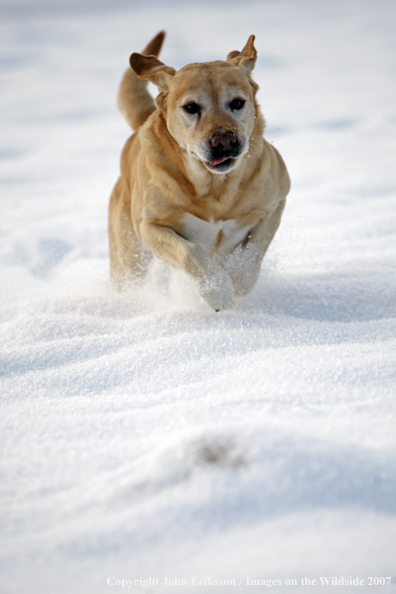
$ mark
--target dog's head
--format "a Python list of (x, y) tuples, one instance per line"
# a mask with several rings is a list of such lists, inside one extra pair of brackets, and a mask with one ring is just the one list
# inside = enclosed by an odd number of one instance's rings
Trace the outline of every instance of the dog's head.
[(135, 53), (130, 58), (131, 66), (138, 77), (156, 83), (160, 92), (156, 100), (157, 107), (163, 112), (169, 132), (177, 142), (179, 146), (204, 164), (208, 170), (214, 173), (226, 173), (232, 169), (248, 150), (250, 137), (254, 127), (255, 111), (255, 96), (258, 86), (251, 78), (250, 74), (255, 65), (257, 54), (254, 44), (254, 37), (252, 34), (242, 52), (234, 51), (229, 54), (226, 61), (188, 64), (176, 72), (173, 68), (166, 66), (154, 56), (147, 56)]

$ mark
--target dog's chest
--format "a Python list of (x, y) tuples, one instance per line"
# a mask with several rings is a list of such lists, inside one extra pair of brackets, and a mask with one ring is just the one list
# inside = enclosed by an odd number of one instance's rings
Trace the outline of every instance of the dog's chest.
[(234, 219), (214, 221), (213, 219), (206, 221), (195, 216), (187, 212), (183, 217), (182, 223), (183, 227), (183, 236), (188, 240), (199, 245), (208, 251), (219, 250), (224, 251), (228, 251), (234, 248), (246, 238), (252, 226), (244, 225)]

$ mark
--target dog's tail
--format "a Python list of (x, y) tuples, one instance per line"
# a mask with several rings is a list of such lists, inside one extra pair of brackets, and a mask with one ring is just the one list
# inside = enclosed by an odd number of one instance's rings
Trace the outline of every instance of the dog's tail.
[[(121, 82), (118, 97), (118, 106), (121, 113), (127, 122), (135, 131), (144, 123), (151, 113), (155, 111), (156, 107), (152, 97), (147, 90), (147, 81), (139, 79), (130, 67), (126, 72)], [(143, 55), (153, 55), (158, 56), (162, 46), (165, 35), (163, 30), (154, 37), (143, 51)]]

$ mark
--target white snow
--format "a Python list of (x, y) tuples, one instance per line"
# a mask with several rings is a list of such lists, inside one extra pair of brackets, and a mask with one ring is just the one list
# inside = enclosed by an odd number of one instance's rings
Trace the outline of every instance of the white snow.
[[(124, 590), (122, 580), (137, 580), (131, 592), (261, 592), (246, 579), (282, 580), (276, 592), (322, 592), (321, 576), (365, 579), (362, 587), (328, 587), (329, 591), (395, 592), (395, 584), (370, 586), (369, 578), (396, 576), (396, 457), (395, 453), (396, 337), (396, 48), (395, 29), (396, 5), (393, 0), (293, 0), (139, 3), (134, 0), (1, 0), (0, 262), (1, 380), (1, 594), (97, 594)], [(163, 27), (168, 34), (161, 58), (176, 69), (189, 62), (224, 58), (230, 50), (240, 49), (253, 32), (260, 57), (255, 71), (261, 106), (269, 124), (265, 135), (284, 155), (293, 183), (284, 217), (255, 290), (232, 310), (217, 315), (201, 302), (188, 278), (156, 261), (144, 286), (129, 295), (114, 295), (108, 285), (107, 202), (119, 169), (119, 156), (129, 131), (116, 109), (117, 88), (131, 52), (139, 50)], [(203, 585), (210, 580), (236, 580), (236, 586)], [(162, 585), (164, 578), (187, 580), (187, 585)], [(315, 586), (300, 585), (304, 577), (318, 582)], [(286, 586), (286, 579), (297, 579), (297, 586)]]

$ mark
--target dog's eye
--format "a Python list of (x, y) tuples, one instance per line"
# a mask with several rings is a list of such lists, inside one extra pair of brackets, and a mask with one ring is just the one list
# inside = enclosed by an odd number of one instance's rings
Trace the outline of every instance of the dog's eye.
[(234, 99), (229, 105), (229, 107), (233, 110), (241, 110), (245, 103), (245, 100), (239, 99)]
[(183, 108), (187, 113), (191, 114), (195, 114), (199, 112), (200, 110), (200, 106), (195, 103), (190, 103), (188, 104), (183, 106)]

